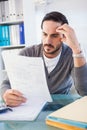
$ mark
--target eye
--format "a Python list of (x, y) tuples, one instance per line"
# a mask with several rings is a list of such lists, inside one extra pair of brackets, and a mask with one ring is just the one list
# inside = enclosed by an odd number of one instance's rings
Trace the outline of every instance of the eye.
[(54, 34), (51, 36), (55, 38), (59, 37), (59, 34)]
[(47, 36), (47, 34), (43, 32), (43, 36)]

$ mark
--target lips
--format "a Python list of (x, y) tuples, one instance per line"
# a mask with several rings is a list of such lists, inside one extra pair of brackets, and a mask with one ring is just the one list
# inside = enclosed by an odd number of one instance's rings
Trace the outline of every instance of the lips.
[(50, 44), (45, 44), (44, 47), (53, 48), (54, 48), (54, 46)]

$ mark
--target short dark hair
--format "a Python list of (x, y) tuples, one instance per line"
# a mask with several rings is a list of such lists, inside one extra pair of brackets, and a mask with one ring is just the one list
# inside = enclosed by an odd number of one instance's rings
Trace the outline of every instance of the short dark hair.
[(55, 22), (58, 22), (62, 24), (67, 23), (68, 25), (68, 20), (67, 19), (63, 14), (59, 12), (53, 11), (54, 12), (47, 13), (44, 17), (41, 24), (41, 28), (43, 28), (43, 23), (44, 21), (48, 21), (49, 20), (50, 21), (51, 20)]

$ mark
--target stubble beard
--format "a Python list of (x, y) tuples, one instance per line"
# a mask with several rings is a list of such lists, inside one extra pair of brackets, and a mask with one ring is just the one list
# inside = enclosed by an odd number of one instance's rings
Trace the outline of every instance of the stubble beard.
[[(47, 54), (54, 55), (59, 52), (59, 51), (61, 47), (61, 45), (56, 47), (55, 47), (50, 44), (49, 45), (45, 45), (43, 48), (44, 53)], [(46, 46), (51, 47), (47, 49), (47, 51), (45, 51), (44, 47)], [(55, 50), (51, 51), (50, 51), (50, 48), (53, 48)]]

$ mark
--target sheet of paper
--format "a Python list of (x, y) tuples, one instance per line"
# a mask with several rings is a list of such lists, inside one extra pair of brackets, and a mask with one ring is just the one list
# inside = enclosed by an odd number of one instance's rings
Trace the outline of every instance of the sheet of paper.
[[(39, 113), (45, 103), (48, 101), (51, 102), (52, 100), (51, 96), (49, 92), (47, 84), (45, 75), (44, 66), (42, 58), (32, 57), (28, 57), (16, 55), (10, 55), (7, 53), (3, 51), (3, 53), (2, 53), (5, 65), (11, 85), (12, 88), (18, 90), (23, 93), (27, 100), (26, 104), (23, 104), (21, 108), (20, 106), (20, 112), (22, 107), (24, 109), (25, 106), (32, 108), (33, 109), (29, 109), (27, 114), (26, 115), (31, 112), (35, 113), (35, 109), (38, 116), (38, 111)], [(18, 111), (18, 107), (14, 109), (17, 109)], [(33, 116), (32, 114), (28, 114), (31, 116), (31, 115)], [(25, 110), (26, 112), (26, 109)]]

